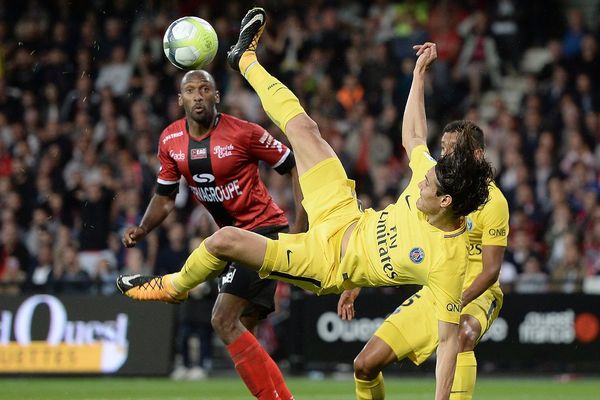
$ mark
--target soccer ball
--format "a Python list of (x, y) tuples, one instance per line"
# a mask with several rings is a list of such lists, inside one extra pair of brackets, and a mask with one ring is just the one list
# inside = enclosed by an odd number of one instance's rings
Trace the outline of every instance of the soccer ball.
[(200, 18), (191, 16), (187, 16), (178, 19), (171, 23), (164, 34), (163, 43), (164, 52), (169, 61), (178, 68), (186, 70), (202, 68), (210, 63), (215, 57), (218, 47), (218, 39), (215, 31), (211, 24)]

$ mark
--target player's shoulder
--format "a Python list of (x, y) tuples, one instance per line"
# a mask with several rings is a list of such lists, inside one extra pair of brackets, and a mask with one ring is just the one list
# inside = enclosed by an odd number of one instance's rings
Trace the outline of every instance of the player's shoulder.
[(509, 211), (508, 202), (506, 198), (502, 192), (493, 181), (490, 185), (489, 197), (488, 200), (480, 210), (475, 212), (483, 216), (485, 215), (490, 216), (496, 215), (495, 216), (504, 218), (508, 218)]
[(159, 144), (163, 145), (172, 140), (184, 136), (185, 132), (185, 118), (182, 118), (171, 123), (161, 132)]
[(227, 126), (231, 128), (248, 131), (259, 128), (261, 127), (257, 124), (225, 113), (220, 113), (220, 122)]
[(436, 160), (431, 156), (430, 151), (426, 144), (419, 144), (412, 149), (411, 152), (410, 157), (411, 155), (411, 161), (415, 158), (423, 158), (433, 163), (436, 163)]
[(508, 206), (508, 202), (506, 198), (503, 193), (493, 180), (490, 184), (489, 196), (489, 200), (486, 206), (490, 205), (491, 206), (501, 207)]

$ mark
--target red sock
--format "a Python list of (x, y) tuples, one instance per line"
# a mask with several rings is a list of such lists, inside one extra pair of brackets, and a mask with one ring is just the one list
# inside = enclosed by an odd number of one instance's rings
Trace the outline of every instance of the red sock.
[(228, 345), (227, 349), (234, 363), (236, 370), (253, 396), (261, 400), (281, 400), (270, 377), (270, 373), (269, 369), (265, 363), (262, 348), (257, 340), (250, 332), (246, 331), (237, 339)]
[(294, 400), (293, 396), (288, 388), (285, 383), (282, 373), (277, 365), (264, 348), (261, 347), (265, 364), (266, 364), (269, 374), (274, 385), (279, 395), (282, 400)]

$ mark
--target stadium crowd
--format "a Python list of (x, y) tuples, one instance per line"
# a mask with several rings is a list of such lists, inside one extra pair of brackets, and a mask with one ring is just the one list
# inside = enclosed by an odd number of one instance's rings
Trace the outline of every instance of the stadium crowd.
[[(320, 126), (322, 134), (340, 156), (350, 176), (355, 180), (364, 207), (382, 208), (395, 199), (410, 176), (400, 139), (401, 118), (410, 85), (414, 59), (411, 45), (429, 40), (437, 42), (439, 57), (430, 72), (427, 103), (432, 149), (436, 149), (441, 128), (450, 119), (464, 118), (476, 121), (486, 132), (486, 153), (497, 169), (497, 181), (509, 201), (511, 216), (509, 245), (501, 274), (502, 288), (523, 293), (554, 291), (570, 293), (589, 288), (600, 274), (600, 60), (600, 8), (569, 8), (569, 2), (500, 0), (314, 1), (258, 1), (269, 10), (270, 20), (260, 59), (292, 88)], [(140, 3), (126, 0), (79, 2), (35, 0), (0, 4), (0, 292), (114, 293), (117, 273), (167, 273), (179, 270), (191, 248), (217, 228), (204, 209), (196, 206), (183, 185), (177, 200), (177, 213), (137, 248), (125, 249), (119, 240), (125, 227), (138, 223), (154, 189), (158, 163), (156, 155), (158, 136), (168, 123), (184, 115), (176, 100), (181, 72), (169, 64), (162, 51), (162, 34), (171, 21), (182, 15), (197, 15), (211, 21), (219, 36), (219, 53), (209, 68), (222, 92), (221, 110), (261, 124), (282, 138), (262, 110), (258, 99), (225, 63), (226, 51), (238, 36), (236, 30), (247, 5), (241, 1), (152, 1)], [(293, 217), (291, 183), (264, 168), (265, 179), (275, 199)]]

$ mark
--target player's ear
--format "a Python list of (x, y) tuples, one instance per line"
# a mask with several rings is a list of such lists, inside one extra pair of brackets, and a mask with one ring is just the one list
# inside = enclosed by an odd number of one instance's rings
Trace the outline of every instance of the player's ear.
[(217, 91), (215, 91), (215, 103), (218, 104), (220, 103), (220, 93), (217, 89)]
[(448, 194), (443, 194), (440, 202), (440, 206), (443, 208), (449, 208), (452, 204), (452, 197)]
[(178, 97), (178, 104), (179, 106), (183, 106), (183, 103), (181, 94), (179, 92)]

